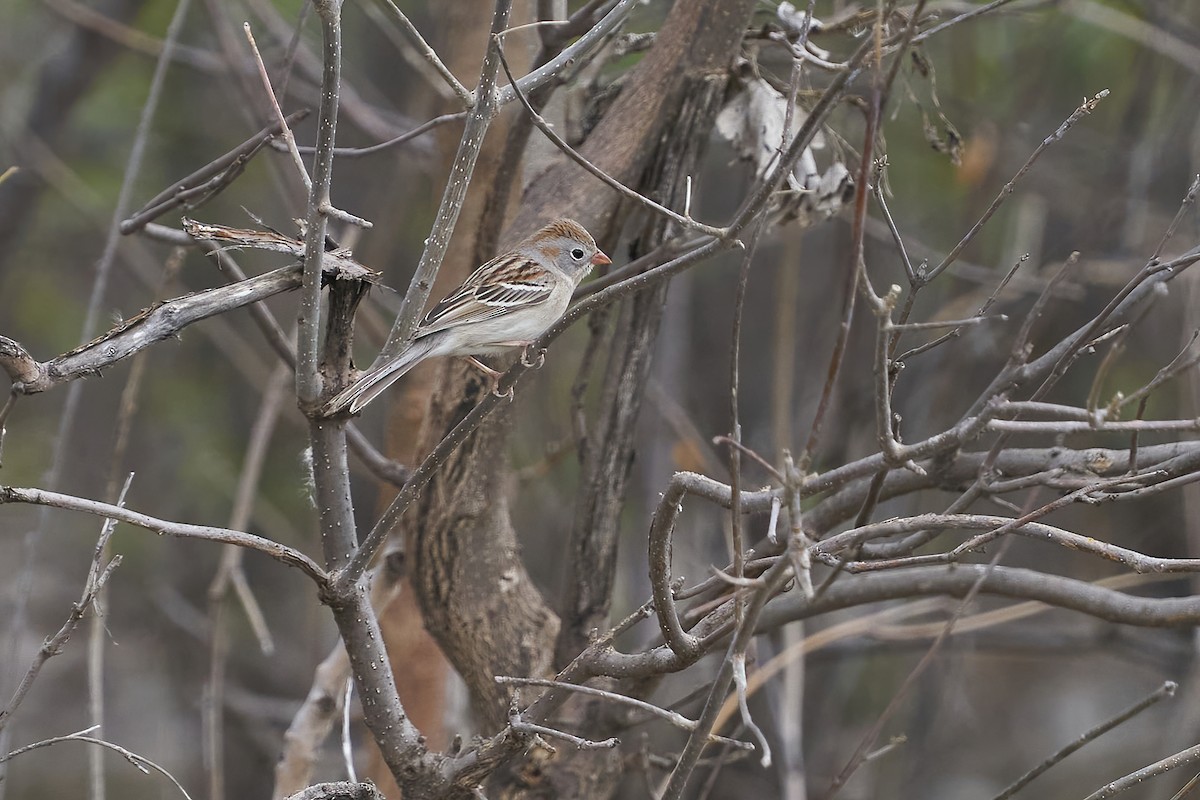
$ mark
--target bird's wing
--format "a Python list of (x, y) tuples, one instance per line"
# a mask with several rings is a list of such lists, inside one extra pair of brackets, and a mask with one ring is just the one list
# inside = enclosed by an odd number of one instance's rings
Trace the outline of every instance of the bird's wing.
[(507, 254), (485, 264), (472, 273), (458, 289), (435, 305), (424, 318), (415, 335), (420, 336), (454, 327), (488, 320), (517, 309), (531, 307), (544, 302), (550, 297), (555, 285), (553, 277), (542, 267), (520, 255)]

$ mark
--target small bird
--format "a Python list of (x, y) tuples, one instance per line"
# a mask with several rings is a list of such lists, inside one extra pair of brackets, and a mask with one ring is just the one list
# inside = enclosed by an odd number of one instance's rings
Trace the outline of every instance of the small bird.
[(518, 244), (514, 249), (478, 267), (460, 287), (436, 304), (423, 319), (405, 349), (390, 359), (361, 374), (355, 382), (329, 400), (324, 410), (331, 414), (346, 410), (355, 414), (418, 363), (434, 356), (461, 356), (494, 379), (501, 375), (472, 357), (493, 354), (528, 345), (551, 327), (566, 311), (575, 288), (595, 266), (612, 263), (581, 224), (571, 219), (556, 219)]

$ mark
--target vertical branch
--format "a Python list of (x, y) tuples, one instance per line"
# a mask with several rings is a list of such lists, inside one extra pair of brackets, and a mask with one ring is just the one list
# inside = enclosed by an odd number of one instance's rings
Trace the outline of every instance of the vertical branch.
[(563, 623), (555, 649), (556, 663), (567, 664), (588, 644), (589, 630), (603, 626), (609, 614), (616, 571), (617, 533), (634, 445), (636, 428), (662, 314), (667, 284), (663, 284), (635, 297), (621, 309), (618, 328), (610, 344), (609, 361), (595, 425), (583, 449), (581, 486), (567, 550), (571, 564), (566, 568), (568, 589), (561, 614)]
[(487, 129), (497, 110), (495, 84), (499, 66), (499, 35), (507, 28), (513, 0), (497, 0), (487, 47), (475, 96), (475, 104), (468, 115), (460, 142), (431, 232), (392, 329), (377, 359), (377, 364), (397, 354), (411, 336), (430, 293), (438, 270), (444, 258), (465, 198)]
[[(135, 355), (121, 396), (105, 497), (106, 502), (118, 503), (128, 489), (129, 477), (121, 480), (142, 384), (145, 376), (149, 351), (142, 351)], [(105, 649), (109, 634), (105, 618), (108, 596), (106, 585), (97, 588), (94, 606), (97, 612), (89, 621), (87, 648), (87, 661), (89, 704), (89, 723), (103, 727), (105, 722), (104, 677), (105, 671)], [(99, 748), (89, 749), (90, 800), (105, 800), (104, 754)], [(184, 248), (175, 247), (167, 259), (155, 298), (164, 297), (167, 285), (176, 277), (186, 255)], [(108, 538), (102, 540), (100, 561), (109, 561)]]
[[(408, 716), (397, 692), (395, 678), (386, 651), (378, 620), (369, 595), (366, 576), (359, 578), (348, 590), (331, 599), (329, 604), (344, 643), (356, 689), (362, 705), (364, 723), (373, 736), (387, 766), (406, 797), (440, 796), (435, 791), (436, 762), (424, 745), (425, 740)], [(419, 793), (423, 788), (428, 794)]]
[[(730, 451), (731, 502), (730, 507), (733, 551), (732, 558), (735, 578), (743, 578), (745, 549), (742, 536), (741, 481), (740, 471), (742, 438), (739, 410), (741, 332), (745, 298), (750, 269), (760, 236), (765, 226), (767, 216), (761, 212), (757, 224), (754, 228), (744, 254), (740, 268), (734, 303), (734, 315), (731, 336), (729, 413), (732, 445)], [(739, 616), (743, 605), (739, 602), (737, 608)]]
[[(843, 317), (828, 368), (825, 382), (807, 442), (800, 461), (802, 470), (807, 468), (819, 440), (821, 428), (840, 370), (851, 327), (857, 291), (866, 277), (864, 259), (864, 242), (866, 207), (874, 152), (882, 111), (906, 51), (912, 40), (925, 0), (918, 0), (912, 12), (899, 49), (886, 75), (882, 73), (882, 49), (876, 49), (875, 56), (876, 79), (872, 91), (856, 188), (852, 229), (852, 251), (850, 268), (847, 272), (843, 303)], [(881, 38), (885, 11), (881, 8), (876, 23), (875, 39)], [(870, 292), (877, 305), (878, 299)], [(889, 4), (887, 12), (893, 7)]]
[[(351, 495), (347, 445), (345, 431), (346, 419), (310, 418), (309, 437), (312, 451), (311, 462), (314, 497), (318, 513), (325, 567), (336, 577), (336, 572), (346, 566), (358, 542)], [(335, 280), (330, 284), (327, 324), (321, 370), (337, 383), (344, 377), (349, 368), (351, 332), (355, 312), (368, 287), (364, 282), (353, 280)], [(357, 575), (355, 580), (345, 582), (334, 601), (345, 600), (344, 595), (356, 593), (355, 585), (361, 583)], [(358, 620), (360, 625), (370, 624), (365, 620)], [(375, 622), (368, 603), (368, 611)]]
[(845, 273), (845, 281), (842, 292), (842, 313), (837, 336), (827, 369), (824, 383), (810, 430), (800, 461), (802, 471), (807, 471), (819, 442), (819, 438), (840, 371), (852, 326), (861, 273), (860, 266), (863, 256), (864, 222), (868, 180), (872, 147), (876, 134), (876, 127), (879, 115), (879, 92), (875, 91), (868, 117), (861, 164), (856, 186), (852, 236), (851, 263)]
[[(349, 580), (331, 581), (323, 599), (330, 608), (346, 649), (351, 670), (362, 706), (364, 722), (374, 738), (390, 771), (404, 791), (406, 797), (418, 787), (431, 788), (433, 765), (422, 736), (408, 717), (400, 700), (375, 611), (370, 601), (367, 577), (359, 572)], [(310, 422), (315, 500), (320, 516), (322, 544), (329, 569), (344, 569), (353, 553), (356, 539), (353, 510), (349, 490), (349, 475), (343, 420), (317, 419)]]
[(318, 370), (318, 346), (320, 331), (320, 299), (322, 266), (327, 224), (326, 213), (330, 206), (330, 189), (339, 97), (341, 65), (341, 38), (340, 15), (342, 0), (315, 0), (314, 6), (320, 20), (322, 29), (324, 62), (311, 189), (306, 216), (304, 271), (299, 310), (296, 383), (298, 400), (303, 408), (315, 404), (321, 388)]
[(791, 576), (790, 564), (787, 559), (780, 559), (761, 576), (762, 587), (756, 590), (747, 608), (709, 690), (704, 709), (684, 748), (661, 796), (661, 800), (679, 800), (706, 744), (710, 741), (710, 735), (734, 677), (736, 655), (744, 652), (754, 634), (758, 619), (768, 600), (777, 593)]
[[(225, 796), (224, 771), (224, 687), (229, 641), (227, 626), (227, 597), (229, 589), (246, 586), (242, 565), (243, 549), (225, 544), (217, 571), (208, 589), (209, 621), (209, 683), (205, 695), (203, 728), (205, 732), (204, 753), (209, 771), (210, 800), (219, 800)], [(268, 379), (258, 414), (251, 428), (228, 526), (235, 530), (247, 529), (265, 462), (267, 451), (286, 398), (291, 376), (287, 364), (279, 364)], [(257, 603), (246, 588), (239, 593), (265, 655), (273, 646)]]
[[(275, 766), (273, 799), (280, 800), (299, 792), (311, 783), (314, 770), (318, 761), (320, 746), (328, 736), (340, 713), (344, 695), (343, 688), (351, 674), (349, 658), (343, 643), (339, 640), (315, 669), (313, 681), (308, 693), (284, 734), (284, 748)], [(380, 616), (401, 592), (402, 568), (397, 560), (384, 556), (373, 570), (370, 579), (370, 605)]]
[[(422, 785), (432, 793), (432, 766), (418, 731), (408, 719), (398, 696), (376, 617), (367, 596), (367, 582), (360, 572), (353, 580), (328, 585), (322, 599), (330, 607), (344, 643), (362, 703), (365, 722), (384, 755), (390, 769), (409, 797), (410, 790)], [(320, 392), (322, 366), (319, 362), (321, 266), (325, 245), (326, 215), (333, 212), (330, 200), (330, 186), (337, 115), (341, 57), (340, 0), (315, 0), (314, 5), (322, 24), (324, 51), (321, 104), (305, 236), (305, 256), (297, 353), (297, 394), (302, 408), (313, 408)], [(322, 546), (327, 568), (332, 571), (345, 567), (357, 543), (350, 489), (344, 421), (312, 417), (309, 425), (314, 499), (319, 514)], [(337, 281), (332, 285), (324, 368), (334, 376), (344, 376), (348, 366), (350, 321), (364, 288), (356, 281)]]
[[(786, 264), (779, 270), (775, 311), (774, 376), (771, 401), (772, 435), (777, 447), (785, 448), (785, 463), (789, 500), (795, 499), (792, 516), (792, 528), (799, 533), (801, 526), (794, 467), (789, 451), (792, 446), (793, 389), (795, 378), (796, 355), (794, 303), (799, 286), (799, 273), (794, 264), (800, 262), (797, 257), (792, 264)], [(784, 700), (779, 719), (778, 730), (782, 745), (780, 762), (785, 800), (806, 800), (803, 756), (805, 656), (801, 651), (796, 658), (789, 660), (784, 670), (782, 692)], [(803, 60), (794, 59), (789, 85), (788, 102), (780, 145), (780, 156), (791, 134), (795, 106), (802, 74)], [(786, 627), (783, 633), (783, 646), (787, 648), (804, 639), (804, 621), (799, 621)], [(806, 47), (815, 11), (815, 0), (810, 0), (798, 47)], [(769, 536), (775, 537), (775, 521), (773, 517)], [(776, 504), (772, 509), (777, 513), (780, 507)], [(796, 248), (803, 247), (797, 239)]]

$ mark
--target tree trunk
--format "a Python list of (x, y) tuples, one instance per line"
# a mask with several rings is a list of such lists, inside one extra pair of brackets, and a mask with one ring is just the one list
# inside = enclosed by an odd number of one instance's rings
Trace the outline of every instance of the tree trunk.
[[(559, 622), (531, 581), (520, 558), (505, 493), (507, 424), (495, 418), (467, 440), (434, 478), (419, 505), (406, 519), (413, 579), (429, 628), (465, 679), (486, 733), (507, 723), (508, 692), (494, 683), (495, 674), (542, 675), (552, 672)], [(679, 0), (656, 41), (583, 147), (583, 152), (609, 174), (668, 203), (680, 201), (684, 176), (693, 172), (722, 100), (727, 78), (754, 0)], [(602, 624), (609, 611), (618, 519), (633, 446), (633, 433), (666, 291), (665, 286), (632, 299), (622, 307), (622, 332), (614, 346), (606, 376), (605, 406), (591, 438), (571, 545), (576, 585), (568, 589), (569, 628), (557, 648), (559, 660), (577, 653), (589, 627)], [(580, 220), (603, 242), (616, 234), (621, 210), (617, 195), (562, 157), (530, 185), (517, 216), (502, 238), (512, 243), (552, 217), (568, 215)], [(490, 782), (489, 797), (610, 797), (620, 777), (619, 751), (577, 751), (560, 747), (554, 757), (539, 751)], [(467, 396), (457, 366), (436, 391), (423, 438), (426, 448), (438, 440), (473, 406), (479, 385), (469, 381)], [(648, 223), (639, 248), (650, 249), (662, 238), (665, 227), (655, 219)], [(568, 705), (583, 719), (603, 710), (585, 703)]]

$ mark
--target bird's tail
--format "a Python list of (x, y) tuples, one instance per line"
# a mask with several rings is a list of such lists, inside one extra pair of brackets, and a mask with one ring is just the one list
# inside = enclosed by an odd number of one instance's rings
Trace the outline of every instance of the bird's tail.
[(338, 413), (347, 410), (351, 413), (357, 413), (418, 363), (433, 354), (436, 337), (426, 336), (412, 341), (404, 351), (395, 357), (360, 375), (358, 380), (334, 396), (324, 407), (325, 412), (329, 414)]

